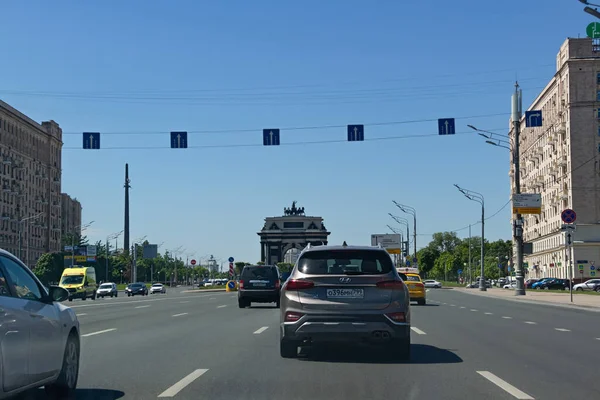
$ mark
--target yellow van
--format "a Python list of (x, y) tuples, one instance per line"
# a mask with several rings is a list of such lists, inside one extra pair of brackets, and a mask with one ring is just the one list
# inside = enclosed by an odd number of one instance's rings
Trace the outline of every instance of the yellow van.
[(88, 297), (95, 301), (96, 297), (97, 286), (95, 268), (89, 267), (74, 266), (73, 268), (67, 268), (63, 271), (59, 285), (61, 287), (65, 289), (69, 292), (69, 296), (68, 300), (71, 301), (75, 298), (80, 298), (85, 301)]

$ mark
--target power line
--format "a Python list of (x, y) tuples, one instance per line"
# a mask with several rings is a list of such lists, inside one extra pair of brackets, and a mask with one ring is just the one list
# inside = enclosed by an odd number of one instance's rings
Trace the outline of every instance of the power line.
[[(188, 134), (212, 134), (235, 133), (253, 133), (262, 132), (262, 128), (247, 128), (243, 129), (206, 130), (195, 130), (187, 131)], [(429, 122), (434, 122), (438, 120), (437, 118), (429, 118), (425, 119), (407, 120), (400, 121), (372, 122), (363, 124), (365, 127), (370, 126), (389, 126)], [(336, 124), (328, 125), (299, 126), (291, 127), (278, 128), (282, 131), (318, 130), (346, 128), (348, 125)], [(169, 131), (118, 131), (116, 132), (101, 132), (101, 135), (168, 135)], [(500, 116), (507, 116), (511, 113), (496, 113), (494, 114), (488, 114), (456, 117), (455, 120), (466, 119), (486, 118)], [(63, 135), (82, 135), (82, 132), (63, 132)], [(500, 129), (490, 130), (495, 131), (507, 130), (504, 128)]]

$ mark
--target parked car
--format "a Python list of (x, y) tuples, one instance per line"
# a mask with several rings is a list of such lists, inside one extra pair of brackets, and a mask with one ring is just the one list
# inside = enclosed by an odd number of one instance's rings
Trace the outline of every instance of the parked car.
[(379, 247), (347, 246), (345, 242), (342, 246), (309, 246), (301, 253), (289, 279), (283, 285), (281, 294), (280, 329), (280, 355), (285, 358), (297, 357), (297, 346), (319, 342), (344, 342), (350, 344), (365, 342), (385, 346), (394, 357), (409, 360), (411, 347), (410, 324), (410, 298), (408, 289), (404, 281), (407, 277), (397, 271), (388, 252)]
[(113, 297), (117, 297), (118, 295), (117, 285), (114, 283), (109, 282), (107, 283), (103, 283), (101, 284), (96, 292), (97, 297), (99, 297), (103, 298), (106, 296)]
[(573, 290), (580, 291), (592, 291), (597, 289), (600, 285), (600, 279), (590, 279), (585, 282), (574, 285)]
[(425, 288), (442, 288), (442, 283), (435, 280), (426, 280), (422, 282), (424, 283)]
[(31, 271), (17, 257), (6, 251), (0, 249), (0, 327), (0, 370), (2, 374), (0, 380), (0, 399), (11, 397), (27, 390), (43, 386), (52, 397), (62, 399), (69, 398), (76, 388), (78, 379), (80, 354), (80, 329), (78, 319), (72, 309), (61, 303), (69, 298), (69, 291), (58, 286), (44, 286)]
[(148, 289), (145, 283), (132, 283), (126, 287), (125, 291), (128, 297), (131, 296), (140, 295), (144, 296), (148, 295)]

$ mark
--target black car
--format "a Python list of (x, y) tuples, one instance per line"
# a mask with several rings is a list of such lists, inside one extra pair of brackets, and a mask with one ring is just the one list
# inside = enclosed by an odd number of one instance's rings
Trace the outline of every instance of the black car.
[(125, 291), (128, 297), (131, 296), (140, 295), (144, 296), (148, 295), (148, 290), (147, 286), (143, 283), (131, 283), (133, 284), (129, 284), (126, 288)]
[(238, 299), (239, 308), (249, 307), (252, 302), (264, 303), (275, 302), (278, 309), (280, 305), (280, 292), (281, 284), (280, 273), (277, 266), (255, 265), (245, 266), (242, 271), (239, 282)]

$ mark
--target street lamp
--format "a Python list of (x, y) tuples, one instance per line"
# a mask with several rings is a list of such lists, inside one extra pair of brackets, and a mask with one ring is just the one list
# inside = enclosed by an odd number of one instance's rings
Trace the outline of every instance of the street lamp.
[(418, 256), (417, 255), (417, 222), (416, 223), (417, 219), (416, 211), (417, 210), (412, 207), (406, 205), (400, 204), (393, 200), (393, 203), (403, 212), (409, 214), (413, 216), (414, 223), (413, 228), (413, 235), (414, 257)]
[(453, 185), (467, 198), (472, 201), (478, 202), (481, 206), (481, 223), (482, 227), (481, 240), (481, 248), (480, 281), (479, 285), (480, 291), (487, 291), (484, 274), (485, 276), (484, 265), (484, 237), (485, 215), (484, 197), (482, 194), (462, 188), (456, 184)]
[[(75, 267), (74, 266), (74, 261), (75, 253), (74, 255), (75, 239), (75, 231), (80, 230), (80, 232), (81, 232), (85, 231), (88, 227), (92, 225), (95, 221), (92, 221), (88, 223), (84, 225), (84, 224), (81, 225), (73, 228), (73, 232), (71, 233), (72, 239), (71, 254), (72, 252), (71, 264), (71, 268)], [(81, 237), (81, 233), (80, 234)]]
[(407, 219), (400, 217), (394, 215), (390, 213), (387, 214), (391, 217), (391, 218), (395, 220), (395, 222), (401, 225), (403, 225), (402, 224), (406, 226), (406, 250), (408, 256), (409, 247), (408, 243), (410, 235), (409, 230), (409, 224)]
[(584, 13), (585, 12), (596, 17), (596, 18), (600, 18), (600, 12), (596, 11), (598, 10), (590, 7), (589, 6), (591, 6), (600, 7), (600, 5), (598, 4), (591, 3), (586, 0), (580, 0), (578, 1), (588, 6), (586, 7), (584, 9)]
[(108, 281), (108, 275), (109, 255), (109, 241), (113, 239), (117, 239), (124, 231), (125, 230), (119, 231), (121, 232), (110, 234), (112, 235), (107, 236), (106, 243), (106, 249), (105, 276), (105, 280)]
[[(41, 216), (45, 214), (43, 212), (17, 221), (18, 223), (18, 257), (21, 261), (22, 257), (22, 224), (27, 221), (39, 218)], [(28, 244), (29, 242), (29, 236), (28, 238)], [(30, 231), (28, 228), (28, 232)]]

